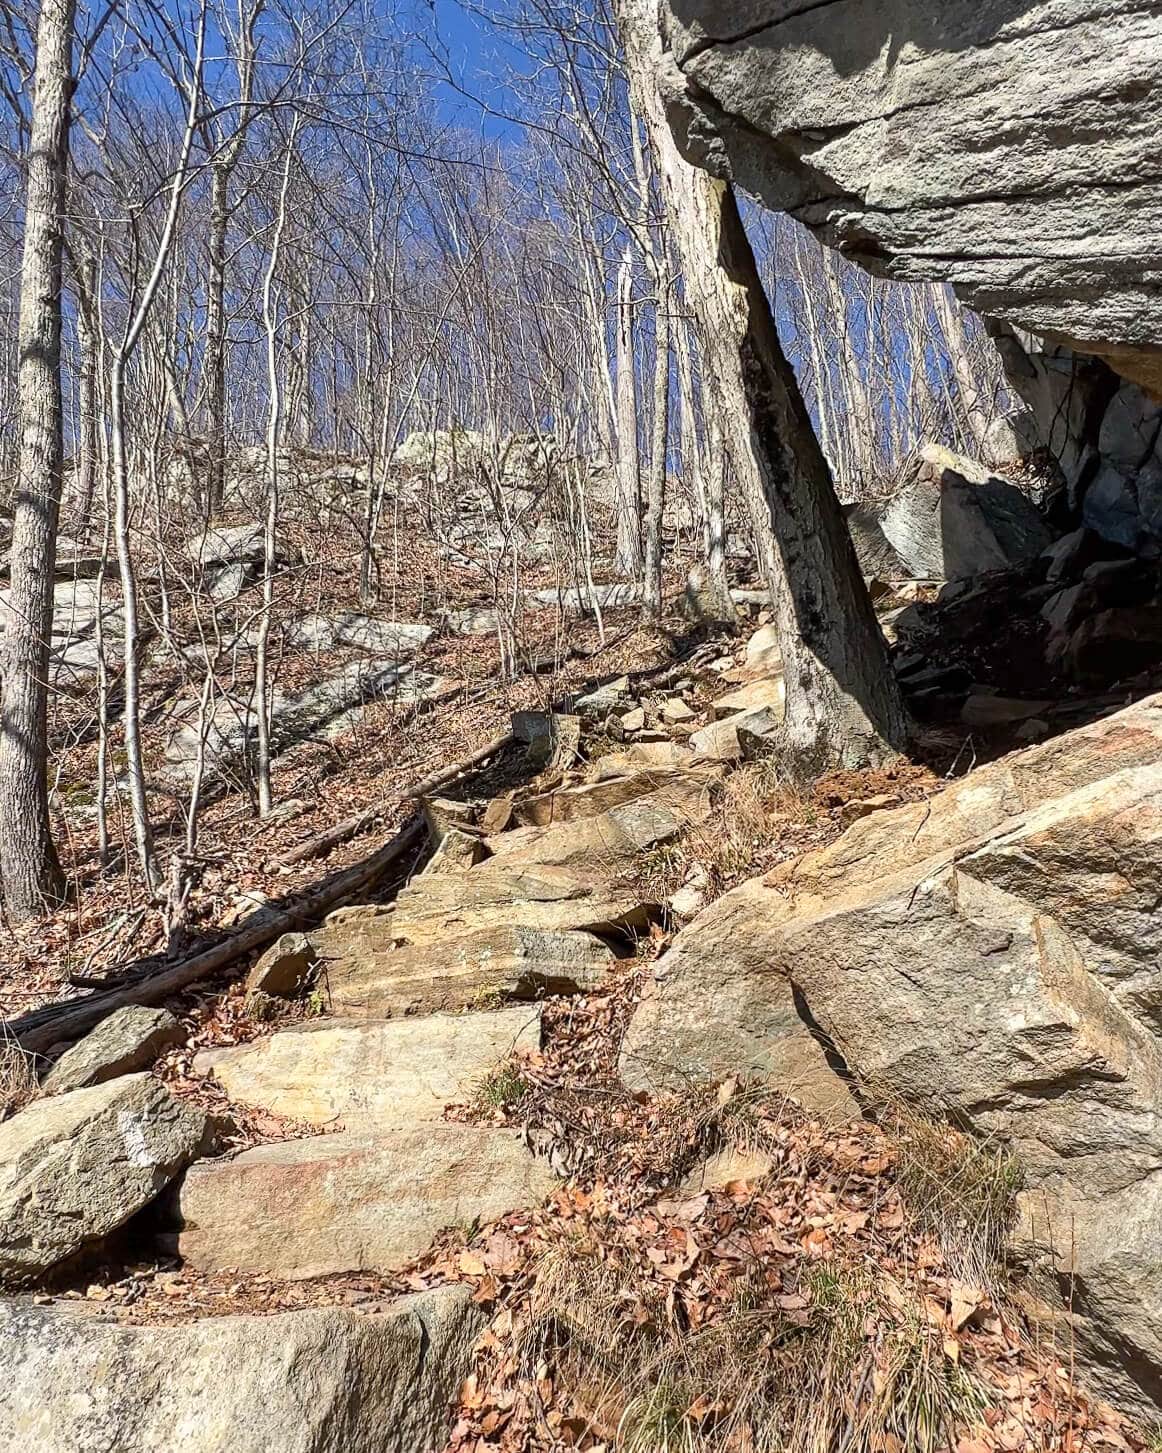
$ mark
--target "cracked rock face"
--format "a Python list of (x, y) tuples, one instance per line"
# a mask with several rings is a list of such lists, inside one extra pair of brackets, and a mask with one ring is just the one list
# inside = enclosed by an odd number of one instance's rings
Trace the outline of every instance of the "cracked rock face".
[(947, 280), (976, 311), (1104, 358), (1120, 376), (1162, 394), (1162, 270), (1157, 242), (1162, 226), (1162, 114), (1156, 101), (1162, 82), (1162, 11), (1150, 0), (884, 0), (874, 5), (846, 0), (669, 0), (670, 65), (662, 83), (679, 143), (690, 159), (734, 180), (772, 208), (787, 210), (858, 262), (899, 280)]

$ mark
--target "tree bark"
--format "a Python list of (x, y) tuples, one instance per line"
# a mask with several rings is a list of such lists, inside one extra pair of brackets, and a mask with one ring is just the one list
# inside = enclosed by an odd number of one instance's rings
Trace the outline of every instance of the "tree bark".
[(662, 540), (669, 441), (669, 400), (671, 333), (669, 289), (660, 280), (655, 315), (654, 417), (650, 475), (648, 480), (645, 530), (644, 583), (643, 595), (645, 614), (655, 620), (660, 618), (662, 611)]
[(783, 652), (787, 706), (781, 749), (787, 774), (804, 780), (832, 766), (860, 767), (882, 763), (905, 745), (906, 715), (832, 481), (791, 367), (783, 352), (732, 188), (689, 165), (679, 154), (663, 110), (656, 78), (663, 59), (657, 0), (616, 0), (615, 7), (627, 56), (635, 101), (648, 126), (685, 274), (687, 292), (697, 311), (706, 370), (714, 377), (730, 451), (750, 508), (766, 528), (759, 528)]
[(63, 414), (61, 380), (61, 305), (64, 214), (69, 141), (74, 13), (74, 0), (42, 0), (38, 23), (34, 99), (30, 138), (20, 301), (19, 346), (20, 449), (11, 552), (11, 577), (4, 646), (4, 690), (0, 734), (0, 876), (8, 917), (26, 920), (63, 898), (64, 882), (51, 834), (47, 780), (49, 647), (52, 629), (56, 541), (63, 473)]
[(640, 460), (637, 423), (637, 393), (634, 355), (631, 252), (627, 246), (618, 274), (617, 290), (616, 390), (618, 510), (617, 562), (619, 570), (635, 579), (641, 571)]

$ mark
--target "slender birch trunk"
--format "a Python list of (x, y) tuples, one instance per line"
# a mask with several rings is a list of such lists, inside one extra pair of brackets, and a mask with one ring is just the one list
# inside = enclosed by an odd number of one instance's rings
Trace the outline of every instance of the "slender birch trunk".
[(52, 629), (56, 540), (62, 484), (64, 443), (61, 377), (61, 303), (64, 213), (68, 162), (74, 20), (74, 0), (42, 0), (39, 16), (21, 275), (19, 338), (19, 398), (20, 442), (4, 652), (3, 708), (0, 717), (0, 878), (7, 915), (14, 920), (30, 918), (63, 898), (65, 885), (51, 833), (47, 769), (49, 649)]
[(650, 474), (648, 479), (644, 564), (644, 607), (646, 615), (654, 619), (660, 618), (662, 609), (662, 538), (669, 439), (669, 399), (671, 332), (668, 288), (660, 286), (656, 308), (655, 329), (654, 416)]
[(632, 249), (627, 245), (618, 273), (617, 289), (616, 389), (618, 510), (617, 547), (617, 563), (620, 571), (634, 579), (639, 575), (642, 563), (641, 521), (641, 482), (637, 416), (637, 389), (635, 369), (632, 288)]

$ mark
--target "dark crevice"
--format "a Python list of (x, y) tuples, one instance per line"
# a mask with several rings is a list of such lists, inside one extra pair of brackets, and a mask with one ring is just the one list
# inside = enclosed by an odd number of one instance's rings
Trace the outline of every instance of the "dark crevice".
[(791, 986), (794, 1008), (799, 1018), (822, 1051), (829, 1067), (844, 1084), (862, 1111), (867, 1112), (868, 1102), (859, 1083), (834, 1040), (814, 1017), (805, 995), (797, 984), (792, 981)]

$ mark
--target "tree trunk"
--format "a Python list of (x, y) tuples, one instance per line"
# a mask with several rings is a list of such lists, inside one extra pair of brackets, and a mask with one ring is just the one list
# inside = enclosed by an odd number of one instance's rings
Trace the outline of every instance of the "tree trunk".
[(664, 114), (655, 79), (663, 57), (656, 0), (617, 0), (616, 8), (637, 104), (647, 123), (685, 273), (687, 292), (698, 312), (705, 369), (714, 377), (730, 451), (752, 512), (768, 517), (760, 529), (784, 657), (787, 709), (781, 746), (787, 773), (803, 779), (834, 765), (853, 767), (878, 764), (893, 756), (906, 742), (906, 716), (830, 476), (792, 370), (784, 355), (732, 189), (681, 158)]
[(662, 539), (669, 439), (670, 342), (671, 338), (668, 290), (660, 280), (655, 320), (654, 422), (646, 517), (644, 571), (644, 606), (646, 615), (655, 620), (660, 618), (662, 609)]
[(640, 464), (637, 423), (637, 394), (635, 370), (632, 303), (632, 253), (627, 246), (618, 274), (617, 285), (617, 323), (616, 378), (618, 513), (617, 563), (620, 571), (635, 579), (641, 571)]
[(0, 721), (0, 879), (9, 918), (28, 919), (63, 897), (64, 881), (51, 836), (47, 774), (47, 727), (49, 648), (52, 628), (56, 539), (63, 474), (63, 415), (61, 381), (61, 305), (64, 207), (68, 157), (74, 18), (74, 0), (42, 0), (38, 25), (33, 112), (30, 138), (20, 301), (19, 344), (20, 451), (11, 554), (10, 592), (5, 638), (3, 711)]
[(207, 521), (221, 512), (224, 498), (226, 437), (225, 269), (228, 210), (229, 169), (220, 163), (211, 167), (209, 233), (209, 267), (207, 281), (206, 333), (206, 357), (207, 473), (205, 504)]

